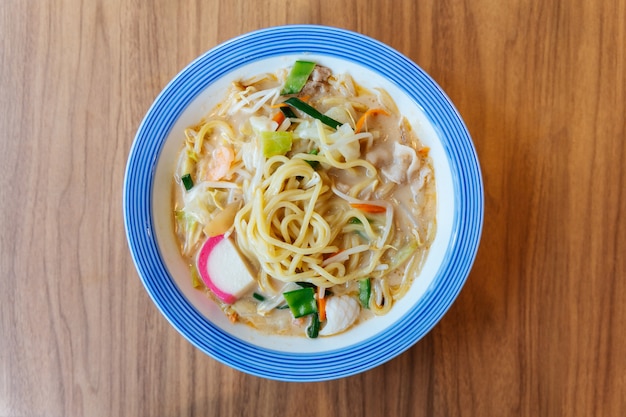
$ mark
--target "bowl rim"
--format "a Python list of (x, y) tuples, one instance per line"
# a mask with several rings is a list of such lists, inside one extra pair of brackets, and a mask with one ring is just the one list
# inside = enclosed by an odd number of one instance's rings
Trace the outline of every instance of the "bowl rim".
[[(174, 77), (155, 99), (140, 125), (130, 150), (124, 180), (123, 208), (125, 229), (132, 258), (144, 286), (157, 307), (172, 326), (197, 348), (220, 362), (246, 373), (271, 379), (287, 381), (322, 381), (353, 375), (373, 368), (399, 355), (425, 336), (446, 313), (462, 289), (476, 256), (482, 231), (484, 206), (482, 175), (474, 146), (461, 116), (445, 93), (428, 74), (408, 58), (386, 44), (362, 34), (344, 29), (318, 25), (282, 25), (256, 30), (239, 36), (218, 45), (196, 58)], [(385, 333), (345, 349), (319, 353), (293, 353), (262, 348), (232, 337), (197, 312), (184, 297), (168, 273), (155, 240), (152, 212), (152, 187), (155, 169), (162, 145), (179, 115), (189, 103), (215, 80), (239, 67), (264, 58), (299, 53), (328, 55), (353, 62), (376, 72), (395, 83), (412, 99), (417, 101), (438, 131), (453, 170), (456, 206), (453, 229), (445, 260), (433, 282), (433, 287), (418, 301), (404, 320), (394, 324)], [(150, 137), (157, 125), (161, 129), (162, 137)], [(369, 50), (367, 55), (354, 54), (359, 50)]]

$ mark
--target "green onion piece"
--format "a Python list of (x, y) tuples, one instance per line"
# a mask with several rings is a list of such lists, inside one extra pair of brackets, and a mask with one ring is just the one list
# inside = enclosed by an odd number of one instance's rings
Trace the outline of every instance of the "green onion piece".
[(296, 284), (304, 288), (316, 288), (316, 285), (312, 283), (304, 281), (297, 281)]
[(283, 295), (289, 307), (294, 318), (298, 318), (304, 316), (317, 312), (317, 302), (315, 298), (315, 291), (312, 287), (307, 287), (283, 293)]
[(264, 296), (260, 294), (255, 292), (254, 294), (253, 292), (253, 298), (254, 298), (259, 301), (264, 301), (265, 299), (265, 297)]
[(370, 299), (371, 295), (371, 283), (370, 278), (366, 278), (359, 281), (359, 298), (361, 305), (365, 308), (369, 308)]
[(187, 173), (181, 177), (181, 180), (186, 190), (189, 191), (194, 185), (193, 181), (191, 177), (191, 174)]
[(315, 312), (312, 316), (310, 325), (307, 328), (307, 335), (308, 337), (313, 339), (318, 337), (321, 323), (320, 325), (319, 314)]
[[(314, 161), (305, 160), (313, 169), (317, 169), (318, 168), (320, 164), (319, 161), (312, 160)], [(314, 155), (318, 155), (319, 151), (319, 149), (314, 149), (310, 151), (309, 154)]]
[(262, 131), (261, 134), (261, 142), (264, 156), (268, 158), (275, 155), (285, 155), (290, 149), (291, 151), (293, 137), (291, 132)]
[(284, 102), (314, 118), (319, 120), (323, 123), (335, 129), (336, 129), (343, 124), (336, 120), (321, 113), (317, 110), (308, 104), (304, 102), (296, 97), (291, 97)]
[(301, 91), (314, 69), (316, 64), (314, 62), (302, 61), (297, 60), (294, 64), (289, 73), (281, 92), (282, 95), (295, 94)]
[[(359, 228), (354, 231), (358, 234), (358, 235), (366, 241), (369, 241), (370, 239), (363, 228)], [(356, 217), (353, 217), (348, 220), (348, 224), (355, 225), (363, 225), (363, 223), (360, 219)]]
[(292, 107), (285, 106), (281, 106), (280, 109), (286, 118), (297, 118), (297, 116), (291, 108)]
[[(363, 224), (363, 222), (357, 217), (353, 217), (348, 220), (349, 225), (350, 224)], [(373, 222), (374, 221), (366, 217), (366, 219), (368, 222), (368, 224), (372, 224)]]

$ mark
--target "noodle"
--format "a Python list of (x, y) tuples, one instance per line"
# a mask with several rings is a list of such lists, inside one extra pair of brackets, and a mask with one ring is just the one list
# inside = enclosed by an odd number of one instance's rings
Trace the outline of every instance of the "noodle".
[[(435, 233), (435, 191), (432, 164), (427, 152), (417, 152), (422, 146), (388, 94), (380, 88), (371, 92), (357, 84), (348, 74), (335, 75), (323, 67), (317, 66), (304, 88), (310, 94), (307, 103), (337, 122), (337, 128), (331, 128), (317, 118), (303, 112), (281, 117), (278, 106), (284, 106), (281, 88), (289, 72), (279, 69), (276, 74), (262, 74), (234, 83), (226, 98), (206, 119), (184, 131), (185, 138), (174, 176), (174, 205), (176, 232), (181, 244), (181, 252), (193, 264), (203, 240), (211, 239), (202, 232), (218, 230), (233, 238), (237, 249), (254, 274), (254, 289), (241, 294), (235, 303), (226, 303), (211, 294), (228, 315), (270, 332), (293, 334), (302, 330), (297, 323), (286, 329), (283, 292), (309, 286), (321, 297), (347, 296), (360, 298), (362, 304), (358, 323), (370, 316), (386, 314), (397, 300), (406, 294), (421, 268)], [(356, 132), (356, 122), (368, 109), (386, 109), (383, 116), (369, 118), (364, 131)], [(330, 334), (341, 318), (329, 310), (324, 334)], [(183, 186), (184, 175), (194, 180), (191, 190)], [(271, 142), (280, 136), (288, 145)]]

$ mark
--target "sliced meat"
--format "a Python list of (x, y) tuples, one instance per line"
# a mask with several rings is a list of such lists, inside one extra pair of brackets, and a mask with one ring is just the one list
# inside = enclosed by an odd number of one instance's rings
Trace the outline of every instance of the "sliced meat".
[(316, 65), (307, 82), (301, 91), (300, 95), (310, 96), (314, 96), (318, 94), (327, 92), (329, 88), (328, 79), (332, 73), (330, 69), (324, 66)]

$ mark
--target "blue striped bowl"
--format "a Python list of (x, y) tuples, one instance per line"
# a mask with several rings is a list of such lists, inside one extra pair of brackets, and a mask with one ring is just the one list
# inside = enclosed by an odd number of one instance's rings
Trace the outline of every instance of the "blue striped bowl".
[[(419, 67), (397, 51), (375, 40), (354, 32), (323, 26), (298, 25), (268, 28), (243, 35), (217, 46), (195, 60), (179, 73), (158, 96), (139, 127), (129, 155), (125, 176), (123, 204), (127, 237), (134, 263), (145, 287), (157, 307), (172, 325), (197, 348), (224, 364), (247, 373), (271, 379), (290, 381), (317, 381), (335, 379), (363, 372), (392, 359), (409, 348), (429, 332), (442, 317), (458, 295), (470, 271), (479, 243), (483, 220), (483, 188), (479, 164), (470, 136), (460, 116), (441, 88)], [(357, 82), (369, 87), (383, 87), (390, 93), (422, 141), (431, 148), (438, 191), (437, 234), (423, 269), (408, 292), (387, 315), (370, 320), (341, 335), (313, 340), (307, 338), (264, 335), (245, 325), (230, 323), (215, 305), (191, 287), (188, 268), (180, 257), (173, 231), (171, 209), (171, 182), (177, 154), (183, 142), (183, 129), (196, 123), (224, 97), (225, 91), (233, 80), (289, 66), (299, 57), (315, 61), (338, 73), (349, 72)]]

